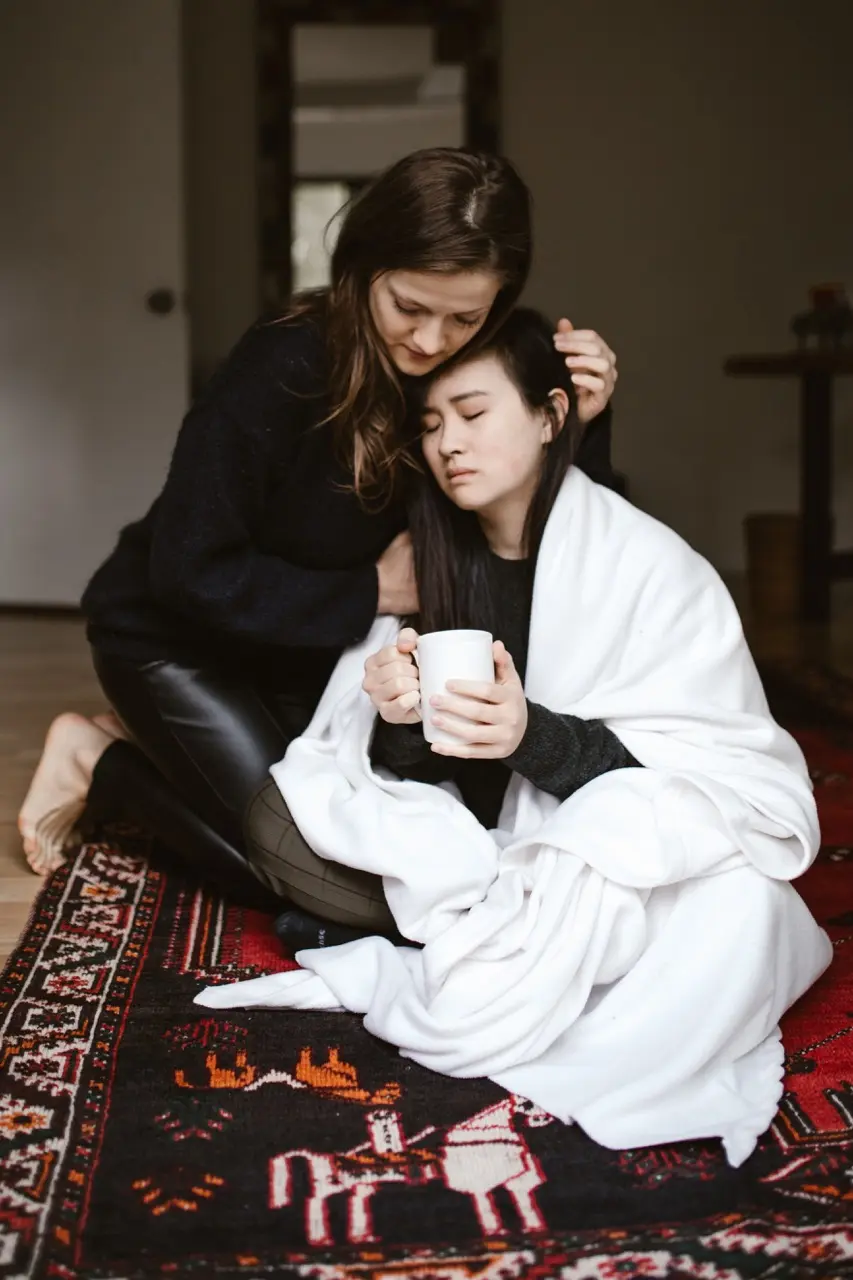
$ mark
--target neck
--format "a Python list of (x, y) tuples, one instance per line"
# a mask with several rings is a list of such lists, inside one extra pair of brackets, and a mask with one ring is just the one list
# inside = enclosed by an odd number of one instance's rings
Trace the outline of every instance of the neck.
[(524, 533), (531, 495), (515, 494), (492, 507), (477, 512), (480, 524), (491, 551), (501, 559), (516, 560), (525, 558)]

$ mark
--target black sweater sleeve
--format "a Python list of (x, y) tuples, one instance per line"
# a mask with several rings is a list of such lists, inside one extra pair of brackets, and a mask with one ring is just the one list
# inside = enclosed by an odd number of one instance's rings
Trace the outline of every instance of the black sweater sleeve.
[(343, 647), (364, 637), (376, 614), (379, 581), (374, 564), (343, 570), (311, 569), (293, 564), (259, 547), (258, 528), (268, 500), (271, 477), (271, 441), (275, 438), (276, 466), (287, 465), (286, 449), (282, 458), (282, 432), (290, 434), (294, 451), (312, 405), (306, 390), (302, 357), (273, 370), (263, 366), (263, 339), (253, 336), (255, 350), (239, 373), (214, 386), (187, 415), (178, 437), (166, 483), (154, 510), (148, 577), (155, 600), (196, 624), (241, 640), (294, 647)]
[(528, 725), (523, 739), (516, 752), (506, 759), (506, 764), (540, 789), (562, 801), (596, 777), (615, 769), (640, 766), (620, 740), (602, 721), (582, 719), (571, 715), (558, 713), (528, 700)]
[[(500, 762), (541, 789), (563, 801), (592, 779), (613, 769), (639, 766), (615, 734), (600, 721), (588, 721), (569, 715), (559, 714), (528, 700), (528, 725), (522, 742), (514, 754)], [(467, 761), (456, 758), (435, 755), (423, 737), (420, 725), (391, 725), (377, 717), (371, 752), (372, 763), (384, 765), (399, 777), (433, 784), (458, 778)]]
[(609, 402), (604, 410), (589, 423), (577, 451), (575, 464), (588, 475), (590, 479), (608, 488), (619, 489), (619, 483), (614, 472), (611, 459), (612, 406)]
[(434, 784), (455, 779), (465, 762), (456, 758), (438, 755), (432, 752), (429, 743), (424, 739), (421, 724), (401, 725), (390, 724), (377, 715), (370, 753), (371, 763), (384, 766), (400, 778)]

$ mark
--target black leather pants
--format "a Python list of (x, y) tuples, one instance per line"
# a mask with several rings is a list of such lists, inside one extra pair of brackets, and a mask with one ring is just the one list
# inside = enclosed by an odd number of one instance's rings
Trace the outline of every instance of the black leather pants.
[(95, 768), (88, 806), (93, 817), (138, 823), (160, 838), (201, 879), (212, 881), (247, 904), (272, 909), (281, 901), (255, 877), (246, 859), (242, 820), (254, 795), (268, 779), (269, 765), (281, 759), (290, 741), (304, 730), (314, 709), (311, 697), (269, 691), (231, 670), (210, 665), (189, 666), (172, 660), (137, 663), (92, 651), (95, 669), (107, 699), (133, 738), (133, 742), (118, 741), (108, 747)]

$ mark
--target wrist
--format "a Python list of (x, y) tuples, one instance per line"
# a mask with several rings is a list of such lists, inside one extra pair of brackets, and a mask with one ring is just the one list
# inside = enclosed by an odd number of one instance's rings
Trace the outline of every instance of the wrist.
[(536, 704), (532, 704), (529, 700), (525, 698), (522, 714), (523, 722), (523, 728), (513, 749), (507, 754), (506, 761), (515, 761), (523, 758), (525, 751), (529, 746), (532, 738), (535, 734), (535, 716)]

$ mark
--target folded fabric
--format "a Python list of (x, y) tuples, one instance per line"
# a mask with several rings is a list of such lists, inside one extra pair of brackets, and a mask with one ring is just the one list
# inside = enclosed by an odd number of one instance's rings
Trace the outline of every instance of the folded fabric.
[(375, 937), (297, 954), (302, 970), (204, 990), (195, 1002), (210, 1007), (340, 1008), (363, 1014), (365, 1027), (426, 1067), (455, 1076), (488, 1076), (613, 1148), (719, 1135), (733, 1165), (745, 1159), (771, 1120), (781, 1092), (780, 1016), (830, 963), (831, 947), (790, 884), (816, 855), (820, 837), (808, 774), (798, 745), (771, 718), (733, 603), (714, 570), (673, 532), (573, 470), (554, 505), (537, 561), (526, 685), (527, 697), (560, 712), (605, 721), (644, 767), (604, 774), (561, 804), (514, 775), (495, 831), (487, 832), (452, 789), (399, 780), (371, 768), (368, 751), (375, 711), (361, 687), (365, 657), (394, 639), (398, 621), (379, 618), (366, 641), (342, 656), (309, 728), (272, 771), (298, 827), (319, 856), (379, 874), (401, 935), (424, 945), (418, 950)]

